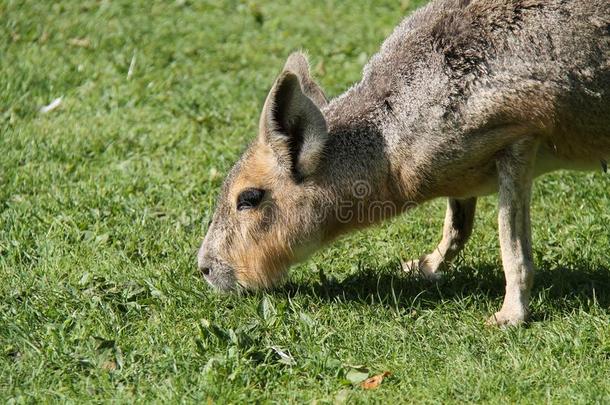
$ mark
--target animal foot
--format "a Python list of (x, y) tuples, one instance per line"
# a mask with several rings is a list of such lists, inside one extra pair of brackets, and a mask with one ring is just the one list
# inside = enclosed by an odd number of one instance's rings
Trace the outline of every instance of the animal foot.
[(527, 311), (521, 310), (512, 311), (503, 309), (501, 311), (497, 312), (493, 315), (486, 321), (486, 325), (491, 326), (518, 326), (524, 324), (528, 317)]
[(426, 259), (426, 255), (422, 259), (418, 260), (413, 260), (405, 262), (402, 262), (403, 271), (414, 275), (419, 276), (429, 281), (436, 282), (441, 280), (443, 276), (442, 270), (438, 268), (441, 266), (434, 266)]

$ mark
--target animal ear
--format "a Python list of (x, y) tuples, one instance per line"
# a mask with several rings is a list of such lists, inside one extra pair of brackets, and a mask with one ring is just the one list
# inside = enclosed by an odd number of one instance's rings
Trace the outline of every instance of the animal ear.
[(312, 100), (317, 107), (320, 108), (324, 107), (328, 102), (324, 92), (320, 86), (315, 82), (311, 76), (309, 63), (306, 55), (301, 52), (294, 52), (288, 58), (284, 67), (284, 71), (291, 71), (298, 75), (302, 88), (303, 93)]
[(310, 79), (306, 62), (302, 55), (298, 54), (290, 57), (283, 71), (276, 81), (266, 100), (260, 123), (260, 131), (263, 141), (270, 145), (276, 156), (280, 165), (291, 171), (296, 180), (300, 180), (314, 173), (317, 169), (323, 155), (328, 135), (326, 121), (316, 102), (311, 97), (316, 97), (318, 102), (325, 101), (323, 93), (317, 91), (317, 84), (313, 87), (308, 83)]

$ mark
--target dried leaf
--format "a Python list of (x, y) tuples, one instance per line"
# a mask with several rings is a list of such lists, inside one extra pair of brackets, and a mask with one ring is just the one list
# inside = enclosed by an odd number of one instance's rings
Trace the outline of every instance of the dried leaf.
[(111, 372), (116, 370), (117, 368), (117, 364), (113, 361), (107, 361), (103, 363), (101, 367), (103, 369)]
[(386, 371), (381, 374), (373, 376), (374, 377), (369, 378), (362, 382), (360, 384), (361, 387), (366, 390), (373, 390), (378, 388), (384, 379), (385, 378), (391, 375), (391, 373), (387, 371)]
[(68, 43), (73, 46), (79, 47), (88, 48), (91, 46), (90, 40), (87, 38), (73, 38), (69, 40), (68, 39)]

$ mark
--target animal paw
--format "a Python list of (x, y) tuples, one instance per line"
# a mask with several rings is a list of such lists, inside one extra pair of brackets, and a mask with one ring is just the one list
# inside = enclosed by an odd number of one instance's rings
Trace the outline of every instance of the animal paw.
[(435, 282), (441, 280), (443, 275), (442, 271), (438, 268), (441, 266), (434, 266), (424, 257), (419, 260), (413, 260), (405, 262), (402, 262), (402, 267), (405, 272), (421, 277), (429, 281)]
[(491, 326), (518, 326), (524, 324), (528, 317), (526, 311), (509, 311), (504, 309), (492, 315), (486, 322), (486, 325)]

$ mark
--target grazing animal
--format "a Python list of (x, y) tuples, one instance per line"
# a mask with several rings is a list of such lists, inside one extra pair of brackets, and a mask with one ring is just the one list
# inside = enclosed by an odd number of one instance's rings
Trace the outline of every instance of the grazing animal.
[(489, 324), (519, 324), (527, 319), (534, 271), (530, 225), (531, 184), (536, 176), (558, 169), (599, 170), (610, 157), (610, 2), (606, 0), (437, 0), (415, 12), (397, 27), (364, 69), (362, 81), (330, 102), (312, 78), (306, 56), (292, 53), (270, 91), (263, 108), (257, 137), (232, 169), (223, 186), (212, 221), (198, 255), (198, 267), (210, 284), (222, 290), (268, 288), (279, 282), (289, 266), (344, 233), (373, 224), (406, 211), (409, 207), (440, 197), (449, 198), (441, 243), (433, 252), (405, 264), (403, 268), (437, 280), (471, 235), (477, 197), (497, 192), (499, 196), (499, 232), (502, 262), (507, 282), (503, 307), (488, 320)]

